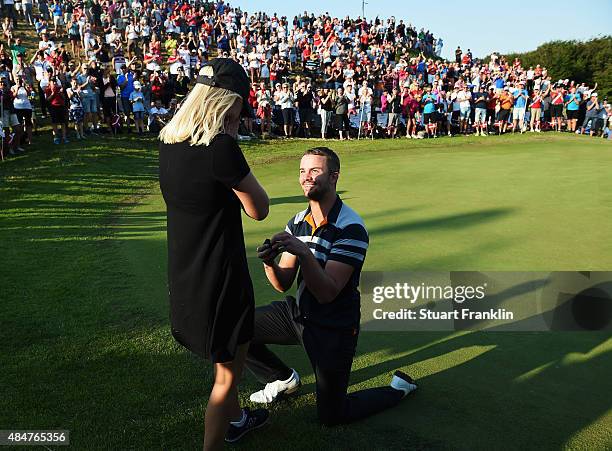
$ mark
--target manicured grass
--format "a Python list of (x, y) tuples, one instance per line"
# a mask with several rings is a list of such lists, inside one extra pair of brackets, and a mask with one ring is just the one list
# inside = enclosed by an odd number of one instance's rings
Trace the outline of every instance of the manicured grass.
[[(80, 148), (78, 144), (54, 147), (45, 139), (36, 152), (0, 164), (0, 238), (1, 273), (0, 382), (5, 392), (0, 428), (69, 428), (73, 445), (79, 449), (196, 449), (201, 445), (203, 414), (211, 382), (210, 365), (193, 357), (175, 344), (169, 333), (166, 279), (165, 212), (157, 184), (156, 142), (122, 138)], [(339, 188), (345, 201), (363, 216), (371, 235), (366, 270), (611, 270), (612, 263), (609, 225), (612, 219), (612, 148), (608, 142), (564, 135), (546, 134), (537, 136), (325, 143), (340, 153), (343, 167)], [(328, 430), (317, 425), (312, 372), (300, 347), (278, 348), (279, 354), (302, 374), (305, 385), (300, 396), (272, 408), (272, 425), (242, 442), (243, 449), (536, 449), (605, 449), (612, 442), (610, 405), (612, 340), (609, 333), (513, 333), (473, 332), (369, 333), (362, 333), (351, 379), (351, 390), (388, 384), (391, 372), (399, 367), (419, 380), (420, 390), (396, 408), (356, 424)], [(255, 172), (272, 197), (271, 216), (261, 224), (244, 219), (246, 240), (259, 305), (279, 298), (266, 281), (253, 253), (256, 246), (306, 205), (297, 182), (298, 159), (304, 149), (320, 140), (242, 144)], [(249, 374), (243, 384), (243, 399), (258, 386)]]

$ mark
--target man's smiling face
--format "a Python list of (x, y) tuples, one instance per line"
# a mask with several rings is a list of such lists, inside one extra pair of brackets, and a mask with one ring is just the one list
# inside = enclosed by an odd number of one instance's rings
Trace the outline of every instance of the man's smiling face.
[(324, 198), (326, 194), (333, 190), (335, 192), (335, 187), (338, 177), (338, 173), (329, 173), (326, 157), (319, 155), (304, 155), (301, 160), (300, 167), (300, 175), (299, 180), (303, 190), (304, 194), (308, 199), (318, 201)]

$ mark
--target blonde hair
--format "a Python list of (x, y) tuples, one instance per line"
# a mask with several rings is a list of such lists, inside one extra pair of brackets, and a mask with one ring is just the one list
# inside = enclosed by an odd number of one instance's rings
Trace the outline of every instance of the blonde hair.
[[(186, 98), (181, 106), (171, 120), (161, 131), (159, 135), (160, 140), (167, 144), (179, 143), (189, 139), (191, 145), (201, 145), (208, 146), (215, 137), (224, 131), (224, 118), (237, 99), (241, 99), (241, 95), (225, 89), (197, 83)], [(213, 71), (211, 66), (206, 66), (200, 70), (200, 75), (213, 76)]]

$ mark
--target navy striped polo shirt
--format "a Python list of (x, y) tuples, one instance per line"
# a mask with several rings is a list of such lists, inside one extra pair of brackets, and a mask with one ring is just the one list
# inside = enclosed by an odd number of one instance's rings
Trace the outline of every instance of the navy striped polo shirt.
[(325, 304), (320, 304), (306, 286), (303, 280), (301, 270), (298, 274), (296, 299), (299, 307), (300, 317), (305, 323), (310, 323), (325, 327), (344, 329), (358, 329), (360, 320), (360, 294), (358, 290), (360, 275), (365, 259), (369, 241), (368, 234), (363, 221), (359, 215), (349, 207), (338, 196), (326, 219), (316, 228), (309, 208), (296, 214), (287, 224), (286, 231), (306, 243), (321, 266), (325, 267), (327, 261), (337, 261), (353, 266), (354, 270), (346, 285), (332, 302)]

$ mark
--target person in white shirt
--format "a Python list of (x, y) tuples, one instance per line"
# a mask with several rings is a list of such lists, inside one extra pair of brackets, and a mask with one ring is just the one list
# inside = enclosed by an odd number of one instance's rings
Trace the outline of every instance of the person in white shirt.
[(288, 45), (286, 41), (287, 40), (283, 40), (279, 43), (278, 48), (278, 53), (281, 58), (287, 58), (288, 56)]
[[(459, 121), (460, 117), (460, 104), (458, 98), (459, 89), (456, 86), (452, 92), (447, 93), (447, 100), (451, 105), (451, 110), (448, 115), (448, 120), (449, 124), (453, 125), (457, 125)], [(449, 133), (449, 136), (453, 134)]]
[(191, 69), (190, 63), (191, 65), (191, 56), (189, 50), (185, 44), (181, 44), (178, 50), (178, 54), (182, 62), (182, 66), (186, 77), (189, 78), (191, 77), (190, 71)]
[(529, 67), (529, 68), (526, 73), (526, 77), (527, 81), (526, 84), (526, 89), (530, 92), (534, 91), (533, 90), (534, 86), (535, 70), (534, 72), (533, 67)]
[(373, 96), (373, 90), (367, 85), (367, 81), (365, 79), (358, 91), (359, 103), (359, 111), (360, 123), (361, 130), (364, 130), (366, 134), (370, 129), (371, 119), (371, 115)]
[(140, 36), (140, 25), (134, 17), (128, 25), (126, 30), (127, 40), (127, 49), (128, 55), (132, 55), (136, 53), (138, 47)]
[(292, 93), (289, 88), (289, 84), (285, 83), (282, 86), (282, 90), (277, 94), (276, 99), (277, 104), (280, 106), (282, 112), (285, 136), (286, 138), (290, 138), (292, 136), (292, 132), (294, 120), (294, 109), (295, 99)]
[(49, 37), (47, 33), (43, 33), (42, 35), (42, 39), (43, 40), (39, 41), (38, 48), (43, 51), (48, 49), (52, 49), (55, 48), (55, 43), (49, 39)]
[(117, 27), (113, 25), (111, 28), (111, 33), (109, 33), (106, 37), (106, 42), (112, 46), (114, 47), (115, 46), (117, 41), (121, 41), (121, 35), (122, 34), (117, 31)]
[(167, 34), (176, 33), (176, 34), (180, 33), (180, 30), (177, 26), (176, 28), (174, 22), (169, 16), (164, 23), (164, 25)]
[(135, 0), (131, 3), (131, 8), (135, 11), (136, 15), (135, 13), (136, 16), (139, 15), (142, 5), (139, 0)]
[(467, 133), (468, 121), (470, 117), (471, 109), (471, 94), (465, 85), (457, 94), (457, 100), (459, 104), (461, 125), (460, 126), (460, 133)]
[(11, 89), (13, 93), (13, 103), (14, 111), (18, 118), (20, 125), (24, 127), (27, 141), (26, 141), (29, 146), (32, 141), (32, 116), (33, 108), (30, 100), (31, 88), (25, 81), (21, 75), (16, 78), (16, 84)]
[(149, 43), (151, 39), (151, 28), (147, 23), (147, 21), (144, 17), (140, 22), (140, 34), (142, 46), (142, 50), (143, 54), (146, 53), (147, 48)]
[(252, 48), (251, 52), (248, 54), (249, 68), (251, 76), (251, 80), (255, 80), (259, 79), (260, 74), (261, 58), (261, 54), (257, 53), (256, 48)]

